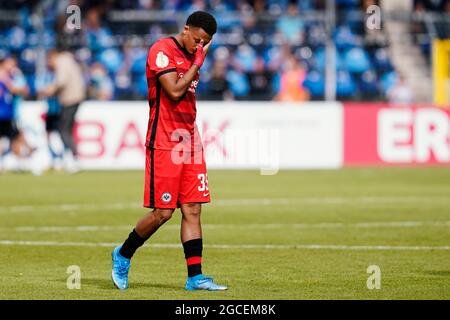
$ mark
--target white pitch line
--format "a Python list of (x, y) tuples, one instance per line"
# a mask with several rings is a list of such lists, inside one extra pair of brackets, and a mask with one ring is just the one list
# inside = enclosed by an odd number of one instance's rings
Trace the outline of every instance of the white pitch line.
[[(209, 206), (254, 206), (290, 205), (297, 204), (332, 205), (349, 203), (368, 204), (381, 204), (404, 203), (424, 203), (428, 202), (450, 204), (450, 197), (440, 196), (429, 196), (431, 197), (417, 196), (389, 197), (379, 196), (381, 197), (311, 197), (289, 198), (265, 198), (243, 199), (222, 199), (214, 200)], [(85, 204), (75, 203), (73, 204), (39, 205), (33, 206), (29, 205), (19, 206), (0, 206), (0, 214), (40, 211), (54, 211), (65, 212), (97, 210), (114, 210), (137, 209), (143, 209), (142, 203), (123, 203)]]
[[(427, 226), (436, 227), (446, 227), (450, 226), (450, 221), (393, 221), (389, 222), (371, 222), (349, 223), (335, 223), (331, 222), (319, 223), (289, 224), (204, 224), (201, 226), (205, 229), (248, 229), (252, 228), (257, 229), (279, 229), (283, 228), (304, 229), (320, 229), (355, 228), (406, 228)], [(39, 232), (43, 233), (48, 232), (99, 232), (103, 231), (107, 232), (112, 231), (117, 231), (128, 230), (132, 228), (132, 225), (109, 226), (88, 226), (20, 226), (9, 228), (0, 228), (0, 231), (9, 232)], [(179, 229), (179, 224), (172, 224), (164, 227), (166, 229)]]
[[(293, 244), (289, 245), (251, 244), (236, 245), (215, 244), (211, 245), (204, 245), (205, 248), (218, 249), (261, 249), (268, 250), (309, 249), (343, 250), (349, 250), (368, 251), (372, 250), (395, 251), (446, 251), (450, 250), (450, 246), (391, 246), (383, 245), (371, 246), (363, 245), (359, 246), (353, 245), (321, 245), (317, 244), (303, 245)], [(70, 247), (107, 247), (112, 248), (119, 244), (115, 243), (97, 242), (99, 243), (87, 242), (65, 242), (43, 241), (31, 241), (9, 240), (0, 240), (0, 245), (8, 245), (12, 246), (16, 245), (25, 246), (47, 246)], [(174, 249), (172, 248), (180, 249), (183, 247), (179, 244), (167, 244), (158, 243), (146, 245), (144, 246), (152, 248)]]

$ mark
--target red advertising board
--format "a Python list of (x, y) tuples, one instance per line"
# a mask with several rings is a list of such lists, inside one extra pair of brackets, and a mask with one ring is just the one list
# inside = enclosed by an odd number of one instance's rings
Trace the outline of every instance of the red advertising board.
[(361, 104), (353, 103), (344, 105), (344, 165), (450, 165), (450, 108), (438, 108), (430, 106), (392, 106), (385, 104)]

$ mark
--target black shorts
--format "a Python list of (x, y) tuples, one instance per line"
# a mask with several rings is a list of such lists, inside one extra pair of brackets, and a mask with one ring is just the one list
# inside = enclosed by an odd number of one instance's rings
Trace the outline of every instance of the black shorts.
[(59, 131), (60, 125), (60, 115), (58, 114), (56, 115), (47, 115), (46, 118), (46, 131), (49, 132), (55, 131)]
[(13, 120), (0, 120), (0, 137), (6, 137), (11, 140), (15, 139), (19, 132)]

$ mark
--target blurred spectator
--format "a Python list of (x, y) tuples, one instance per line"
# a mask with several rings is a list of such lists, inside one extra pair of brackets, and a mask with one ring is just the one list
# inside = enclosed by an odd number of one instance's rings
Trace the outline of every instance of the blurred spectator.
[(346, 70), (344, 69), (340, 69), (342, 70), (338, 70), (336, 75), (337, 79), (336, 88), (336, 95), (338, 100), (351, 100), (355, 98), (356, 86), (356, 84), (350, 73)]
[(280, 101), (305, 101), (309, 100), (309, 95), (307, 90), (303, 87), (303, 83), (306, 77), (306, 73), (303, 66), (299, 62), (292, 54), (287, 59), (284, 64), (280, 79), (281, 83), (280, 88), (280, 92), (275, 96), (275, 100)]
[(5, 67), (5, 57), (1, 56), (0, 59), (0, 173), (4, 171), (5, 164), (4, 163), (4, 157), (9, 149), (11, 142), (15, 137), (17, 133), (14, 126), (13, 115), (13, 96), (10, 89), (11, 85), (11, 81)]
[(288, 43), (295, 45), (299, 45), (303, 43), (304, 37), (304, 24), (298, 15), (299, 13), (298, 7), (295, 2), (291, 2), (288, 6), (287, 15), (284, 15), (277, 21), (276, 26), (277, 29)]
[(88, 10), (85, 21), (86, 21), (84, 28), (86, 37), (87, 43), (90, 49), (96, 53), (96, 52), (112, 47), (114, 44), (114, 40), (112, 36), (112, 32), (107, 28), (101, 25), (99, 9), (93, 8)]
[[(50, 96), (46, 98), (47, 106), (47, 111), (44, 116), (45, 120), (45, 125), (47, 136), (47, 142), (51, 158), (50, 168), (59, 171), (62, 169), (62, 160), (64, 152), (64, 146), (62, 141), (60, 129), (61, 107), (56, 96)], [(48, 72), (38, 81), (38, 96), (41, 97), (43, 91), (47, 86), (52, 84), (55, 80), (55, 76), (54, 73)]]
[(246, 76), (246, 74), (240, 71), (232, 69), (227, 70), (226, 78), (227, 82), (230, 89), (233, 95), (236, 99), (240, 99), (243, 100), (249, 94), (250, 90), (250, 85)]
[(230, 100), (234, 98), (229, 88), (228, 82), (226, 80), (226, 76), (227, 66), (225, 62), (218, 60), (214, 64), (212, 69), (211, 76), (208, 83), (209, 83), (207, 91), (204, 97), (210, 100)]
[(60, 129), (63, 142), (66, 149), (64, 156), (65, 169), (70, 172), (77, 172), (78, 170), (76, 161), (77, 155), (76, 147), (73, 136), (73, 128), (76, 114), (80, 104), (85, 98), (86, 90), (81, 67), (70, 52), (64, 51), (60, 52), (56, 50), (52, 50), (48, 54), (50, 68), (55, 72), (55, 82), (44, 90), (43, 94), (48, 97), (57, 95), (58, 101), (62, 108), (61, 115), (61, 124)]
[(17, 157), (19, 161), (18, 166), (19, 170), (25, 170), (27, 166), (27, 160), (35, 150), (27, 141), (25, 135), (20, 117), (20, 107), (22, 103), (22, 100), (28, 96), (30, 91), (25, 78), (22, 72), (17, 65), (17, 60), (14, 56), (10, 56), (5, 63), (8, 67), (13, 87), (13, 106), (14, 120), (17, 130), (17, 135), (12, 143), (11, 148), (13, 152)]
[(407, 84), (405, 79), (402, 74), (398, 74), (396, 83), (388, 90), (387, 95), (389, 103), (396, 104), (410, 104), (414, 102), (414, 93), (411, 87)]
[[(306, 82), (312, 99), (323, 99), (323, 84), (327, 62), (324, 50), (327, 37), (326, 22), (320, 16), (317, 20), (312, 14), (324, 14), (326, 0), (132, 0), (102, 1), (66, 0), (55, 2), (31, 1), (40, 4), (44, 13), (44, 30), (42, 34), (35, 28), (34, 19), (36, 6), (27, 1), (26, 3), (0, 0), (1, 7), (17, 11), (18, 22), (3, 22), (0, 37), (0, 46), (20, 56), (19, 64), (26, 77), (31, 97), (35, 96), (34, 86), (38, 52), (35, 48), (42, 44), (47, 48), (55, 47), (55, 41), (67, 38), (64, 42), (74, 52), (84, 68), (84, 77), (90, 81), (89, 94), (93, 99), (146, 99), (146, 94), (144, 70), (148, 48), (155, 40), (170, 35), (181, 22), (177, 13), (181, 11), (205, 10), (214, 12), (219, 22), (219, 30), (211, 47), (212, 55), (217, 50), (225, 48), (233, 54), (224, 62), (227, 66), (221, 82), (227, 84), (230, 94), (238, 99), (272, 99), (274, 93), (280, 91), (282, 66), (289, 55), (294, 51), (299, 61), (305, 61)], [(356, 18), (371, 5), (379, 4), (379, 0), (337, 0), (338, 12), (337, 22), (338, 26), (333, 35), (337, 49), (336, 55), (337, 69), (342, 71), (338, 86), (341, 92), (349, 91), (352, 87), (359, 90), (358, 96), (373, 99), (385, 99), (385, 90), (375, 90), (383, 79), (392, 69), (384, 30), (370, 31), (363, 27), (363, 19)], [(442, 12), (450, 9), (449, 0), (414, 0), (416, 12)], [(66, 7), (72, 3), (82, 8), (82, 29), (67, 31), (66, 22), (67, 18)], [(199, 94), (215, 91), (209, 77), (222, 72), (213, 71), (215, 62), (211, 54), (205, 63), (205, 70), (211, 74), (204, 77), (199, 86)], [(430, 53), (430, 42), (424, 36), (416, 38), (426, 53)], [(447, 24), (440, 25), (435, 23), (438, 32), (449, 29)], [(427, 27), (422, 23), (422, 35), (427, 33)], [(264, 95), (262, 85), (268, 82)], [(214, 86), (220, 81), (216, 76)]]
[(89, 94), (89, 98), (97, 100), (111, 100), (113, 97), (113, 83), (106, 71), (103, 65), (97, 62), (92, 65), (90, 69), (90, 84), (88, 90)]
[(255, 62), (253, 71), (248, 73), (249, 82), (250, 86), (250, 99), (255, 100), (268, 100), (272, 99), (273, 94), (272, 93), (272, 86), (271, 84), (273, 79), (273, 74), (267, 70), (265, 68), (264, 60), (260, 57), (258, 57)]
[[(24, 132), (20, 129), (19, 114), (19, 109), (22, 97), (28, 95), (29, 91), (28, 87), (21, 71), (17, 66), (17, 59), (13, 56), (10, 55), (2, 59), (0, 73), (0, 80), (3, 84), (2, 92), (3, 98), (3, 105), (4, 115), (2, 119), (7, 122), (1, 124), (5, 127), (6, 134), (2, 134), (9, 139), (11, 149), (15, 164), (15, 168), (20, 171), (25, 170), (28, 166), (28, 160), (35, 149), (30, 146), (25, 138)], [(9, 108), (10, 112), (4, 112), (8, 110)]]
[(246, 43), (239, 45), (234, 55), (234, 58), (232, 59), (232, 63), (235, 68), (241, 71), (246, 72), (250, 72), (254, 71), (257, 55), (254, 48), (249, 45)]
[(191, 13), (197, 11), (203, 11), (207, 10), (207, 4), (205, 0), (192, 0), (191, 3), (187, 4), (185, 8), (185, 10), (187, 13)]

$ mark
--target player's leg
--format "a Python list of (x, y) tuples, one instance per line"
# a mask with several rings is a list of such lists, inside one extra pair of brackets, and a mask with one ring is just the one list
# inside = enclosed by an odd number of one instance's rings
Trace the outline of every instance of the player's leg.
[(217, 285), (211, 277), (204, 276), (202, 272), (202, 259), (203, 243), (200, 217), (201, 215), (201, 203), (185, 203), (181, 205), (182, 216), (181, 227), (181, 241), (183, 246), (187, 267), (188, 275), (185, 288), (187, 290), (206, 290), (215, 291), (226, 290), (227, 286)]
[(206, 277), (202, 274), (202, 258), (203, 244), (201, 222), (201, 211), (202, 207), (201, 203), (205, 203), (210, 201), (209, 191), (207, 177), (206, 166), (203, 158), (203, 154), (200, 152), (192, 158), (190, 162), (184, 164), (182, 184), (180, 188), (180, 207), (182, 212), (181, 229), (181, 241), (183, 245), (188, 272), (188, 276), (185, 288), (188, 290), (226, 290), (227, 286), (221, 286), (214, 283), (212, 278)]
[(128, 286), (128, 273), (130, 266), (131, 259), (138, 248), (142, 246), (158, 229), (161, 226), (171, 218), (174, 211), (177, 207), (179, 184), (182, 166), (171, 163), (170, 152), (151, 149), (147, 149), (146, 156), (145, 184), (144, 191), (144, 207), (155, 208), (155, 209), (140, 219), (123, 244), (114, 249), (112, 255), (112, 276), (114, 284), (120, 289), (126, 289)]
[(139, 220), (135, 227), (129, 235), (123, 244), (119, 252), (122, 256), (126, 258), (131, 259), (138, 248), (142, 246), (159, 228), (161, 226), (171, 218), (174, 211), (174, 209), (163, 209), (157, 208), (147, 214)]
[(174, 211), (174, 209), (162, 209), (156, 208), (139, 220), (135, 227), (128, 236), (122, 245), (117, 246), (112, 253), (112, 278), (113, 282), (117, 288), (123, 290), (128, 288), (128, 274), (130, 267), (131, 260), (137, 249), (141, 247), (159, 228), (161, 226), (171, 218)]
[(75, 120), (75, 116), (78, 109), (78, 105), (72, 105), (74, 106), (62, 107), (60, 127), (61, 137), (65, 147), (64, 160), (65, 169), (69, 172), (74, 173), (78, 171), (76, 160), (76, 148), (75, 143), (73, 137), (73, 129)]
[(52, 160), (51, 165), (52, 168), (58, 171), (62, 169), (62, 160), (64, 153), (64, 144), (61, 136), (60, 129), (60, 114), (51, 114), (46, 116), (46, 125), (47, 139), (48, 149)]
[(203, 244), (202, 241), (202, 235), (200, 218), (201, 210), (201, 203), (186, 203), (181, 205), (182, 218), (181, 221), (180, 236), (184, 251), (188, 272), (188, 277), (193, 277), (202, 274), (201, 264)]
[(182, 214), (180, 236), (183, 243), (190, 240), (195, 239), (202, 238), (201, 223), (201, 218), (200, 220), (201, 212), (201, 203), (186, 203), (181, 205), (181, 210)]

